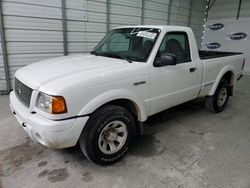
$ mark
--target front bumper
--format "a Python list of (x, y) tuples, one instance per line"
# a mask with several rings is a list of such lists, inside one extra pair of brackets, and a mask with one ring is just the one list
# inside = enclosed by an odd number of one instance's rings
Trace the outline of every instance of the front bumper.
[(41, 116), (37, 113), (33, 114), (17, 99), (14, 92), (10, 92), (10, 107), (12, 111), (19, 123), (27, 133), (31, 139), (44, 145), (50, 148), (65, 148), (73, 146), (77, 143), (79, 137), (89, 117), (88, 116), (63, 120), (51, 120)]

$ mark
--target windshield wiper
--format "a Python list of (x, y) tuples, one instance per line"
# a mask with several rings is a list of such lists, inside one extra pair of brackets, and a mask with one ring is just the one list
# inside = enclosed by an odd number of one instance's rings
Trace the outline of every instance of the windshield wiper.
[(123, 59), (130, 63), (132, 63), (132, 61), (124, 56), (120, 54), (113, 52), (106, 52), (108, 53), (104, 53), (101, 55), (113, 57), (118, 57)]
[(132, 63), (132, 61), (124, 56), (120, 54), (113, 52), (99, 53), (93, 50), (93, 51), (90, 52), (90, 54), (98, 56), (101, 56), (99, 55), (103, 56), (118, 57), (123, 59), (129, 62), (130, 63)]

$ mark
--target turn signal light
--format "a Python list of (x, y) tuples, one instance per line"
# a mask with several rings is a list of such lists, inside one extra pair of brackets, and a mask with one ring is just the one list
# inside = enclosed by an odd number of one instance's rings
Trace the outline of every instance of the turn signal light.
[(67, 112), (67, 108), (66, 103), (64, 98), (60, 96), (55, 96), (57, 97), (53, 97), (52, 102), (52, 112), (53, 114), (57, 114), (66, 113)]

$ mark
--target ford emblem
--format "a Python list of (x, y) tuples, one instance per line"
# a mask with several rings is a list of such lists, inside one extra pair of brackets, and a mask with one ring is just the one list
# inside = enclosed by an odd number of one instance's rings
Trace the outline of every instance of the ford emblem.
[(220, 23), (216, 23), (208, 26), (210, 30), (214, 31), (222, 29), (224, 26), (224, 24)]
[(230, 39), (233, 40), (240, 40), (245, 39), (248, 35), (247, 34), (242, 32), (238, 32), (238, 33), (229, 34)]
[(216, 42), (214, 42), (206, 44), (207, 48), (210, 49), (216, 49), (221, 47), (221, 44)]

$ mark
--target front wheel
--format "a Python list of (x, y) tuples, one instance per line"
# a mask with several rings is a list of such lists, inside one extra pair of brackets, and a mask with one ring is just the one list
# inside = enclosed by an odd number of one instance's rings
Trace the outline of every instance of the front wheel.
[(133, 117), (125, 108), (118, 106), (112, 105), (108, 105), (101, 108), (94, 112), (88, 121), (79, 139), (80, 148), (86, 157), (93, 162), (100, 165), (107, 165), (115, 162), (122, 158), (126, 153), (131, 142), (135, 134), (135, 122)]
[(230, 88), (228, 81), (224, 80), (221, 80), (216, 90), (214, 95), (206, 97), (205, 105), (207, 109), (213, 112), (217, 113), (223, 111), (226, 105), (229, 98)]

